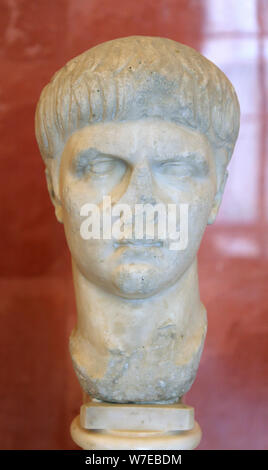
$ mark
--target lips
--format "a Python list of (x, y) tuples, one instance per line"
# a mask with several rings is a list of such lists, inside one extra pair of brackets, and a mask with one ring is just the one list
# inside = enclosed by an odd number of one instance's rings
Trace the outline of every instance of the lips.
[(141, 239), (137, 240), (129, 239), (124, 239), (116, 241), (115, 240), (114, 245), (115, 247), (124, 246), (146, 247), (162, 247), (163, 245), (163, 241), (159, 240), (149, 239)]

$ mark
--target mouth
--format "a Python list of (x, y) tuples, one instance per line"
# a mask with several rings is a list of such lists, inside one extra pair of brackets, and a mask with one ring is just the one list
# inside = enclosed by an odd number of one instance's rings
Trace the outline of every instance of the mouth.
[(116, 241), (112, 245), (116, 248), (124, 246), (144, 247), (163, 247), (163, 241), (159, 240), (149, 239), (142, 239), (138, 240), (128, 239), (124, 239)]

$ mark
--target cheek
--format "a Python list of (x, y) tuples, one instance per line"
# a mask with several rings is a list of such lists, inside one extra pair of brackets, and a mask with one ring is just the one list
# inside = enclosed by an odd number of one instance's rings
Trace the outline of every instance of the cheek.
[(94, 279), (94, 276), (100, 267), (102, 259), (103, 243), (98, 240), (88, 240), (83, 238), (80, 231), (82, 222), (87, 218), (80, 215), (80, 204), (76, 201), (74, 202), (70, 194), (70, 197), (66, 197), (64, 201), (63, 221), (66, 240), (72, 257), (85, 277)]
[(196, 223), (200, 218), (200, 222), (204, 217), (208, 217), (211, 210), (215, 195), (215, 187), (214, 180), (208, 179), (205, 181), (192, 181), (181, 184), (176, 188), (173, 188), (173, 192), (168, 194), (169, 198), (169, 202), (175, 203), (178, 209), (181, 204), (188, 204), (188, 212), (191, 217), (195, 219)]
[(62, 200), (63, 212), (63, 221), (65, 229), (66, 235), (67, 236), (79, 234), (80, 236), (80, 226), (83, 219), (80, 214), (81, 208), (84, 204), (84, 199), (77, 197), (73, 197), (73, 194), (66, 191)]
[(60, 192), (63, 212), (63, 221), (65, 234), (68, 246), (72, 255), (76, 258), (84, 253), (86, 246), (86, 241), (81, 237), (80, 230), (82, 222), (85, 218), (80, 215), (82, 206), (90, 201), (86, 190), (78, 186), (76, 182), (70, 181), (70, 178), (66, 177), (61, 180)]
[[(213, 181), (208, 180), (202, 184), (195, 185), (192, 189), (188, 194), (184, 194), (184, 202), (188, 203), (188, 231), (189, 243), (188, 250), (196, 252), (199, 246), (206, 227), (208, 222), (209, 215), (212, 207), (215, 194), (215, 187)], [(182, 203), (182, 197), (181, 200)]]
[(202, 184), (203, 185), (198, 184), (196, 188), (194, 188), (189, 199), (189, 204), (192, 208), (193, 211), (198, 210), (196, 211), (200, 210), (202, 213), (207, 211), (209, 215), (209, 213), (211, 209), (215, 195), (215, 187), (213, 183), (209, 179), (207, 182)]
[(188, 218), (188, 228), (189, 244), (189, 248), (194, 251), (198, 250), (200, 243), (208, 222), (208, 218), (211, 210), (213, 198), (211, 194), (206, 199), (198, 200), (189, 205)]

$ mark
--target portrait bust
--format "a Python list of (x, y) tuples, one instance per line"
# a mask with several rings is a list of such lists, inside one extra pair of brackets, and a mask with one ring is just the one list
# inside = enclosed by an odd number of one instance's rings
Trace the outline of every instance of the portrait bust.
[[(110, 41), (92, 48), (71, 60), (56, 74), (42, 92), (36, 112), (36, 134), (40, 150), (45, 163), (48, 187), (58, 220), (63, 223), (67, 241), (71, 254), (78, 315), (77, 324), (70, 338), (70, 351), (75, 370), (82, 387), (89, 396), (105, 402), (146, 404), (163, 403), (176, 403), (190, 388), (195, 378), (206, 334), (206, 312), (199, 295), (196, 256), (206, 225), (213, 223), (219, 208), (227, 175), (227, 166), (232, 154), (239, 130), (239, 105), (235, 91), (228, 79), (216, 66), (193, 49), (166, 38), (135, 36)], [(188, 245), (182, 250), (170, 250), (170, 239), (160, 240), (157, 236), (135, 240), (131, 231), (118, 240), (113, 238), (86, 239), (81, 236), (81, 224), (86, 214), (81, 215), (81, 208), (88, 203), (96, 205), (101, 215), (104, 210), (103, 198), (110, 195), (112, 208), (124, 203), (131, 208), (138, 204), (188, 205)]]

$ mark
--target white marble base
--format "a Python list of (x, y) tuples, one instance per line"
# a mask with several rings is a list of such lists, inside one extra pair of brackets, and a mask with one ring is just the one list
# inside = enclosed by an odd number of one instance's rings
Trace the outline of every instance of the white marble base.
[(177, 450), (189, 450), (197, 447), (201, 439), (201, 430), (197, 422), (194, 421), (194, 408), (181, 403), (173, 404), (140, 405), (134, 404), (114, 404), (90, 401), (81, 406), (80, 416), (75, 417), (71, 425), (71, 434), (73, 439), (82, 449), (89, 450)]
[(197, 447), (201, 439), (201, 429), (196, 421), (192, 430), (185, 431), (162, 432), (158, 431), (142, 431), (144, 432), (134, 431), (92, 430), (83, 429), (80, 424), (80, 418), (78, 415), (73, 421), (71, 425), (71, 435), (75, 443), (84, 450), (190, 450)]
[(181, 403), (173, 404), (145, 404), (141, 405), (135, 404), (115, 404), (100, 402), (89, 401), (80, 407), (80, 423), (82, 428), (98, 430), (108, 429), (124, 431), (156, 431), (166, 432), (173, 431), (188, 431), (194, 427), (194, 408), (190, 406)]

